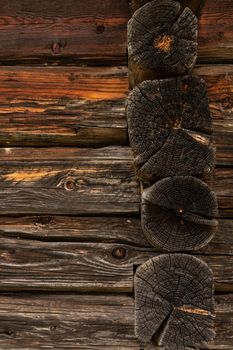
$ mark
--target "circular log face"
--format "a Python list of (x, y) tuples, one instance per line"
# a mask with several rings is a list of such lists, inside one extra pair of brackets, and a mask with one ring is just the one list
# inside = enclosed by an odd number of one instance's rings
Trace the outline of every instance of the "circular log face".
[(214, 305), (213, 294), (213, 277), (212, 272), (208, 266), (201, 260), (189, 255), (183, 254), (174, 254), (170, 255), (164, 254), (149, 260), (137, 269), (135, 277), (135, 332), (140, 341), (144, 342), (155, 341), (158, 345), (165, 346), (165, 349), (183, 349), (194, 346), (203, 346), (215, 336), (213, 320)]
[(126, 104), (129, 139), (135, 158), (135, 165), (138, 177), (144, 180), (151, 180), (157, 177), (163, 177), (177, 175), (191, 175), (200, 176), (211, 174), (215, 161), (215, 150), (211, 145), (212, 119), (209, 109), (205, 83), (202, 79), (192, 76), (181, 77), (159, 80), (145, 81), (131, 91), (128, 97)]
[[(128, 23), (128, 56), (130, 69), (132, 69), (136, 75), (138, 70), (152, 70), (155, 72), (154, 77), (158, 78), (171, 76), (184, 75), (192, 69), (195, 63), (197, 55), (197, 18), (188, 7), (183, 10), (179, 3), (172, 0), (155, 0), (146, 4), (135, 12), (133, 16)], [(138, 79), (135, 83), (139, 83)]]
[(171, 251), (193, 250), (201, 248), (211, 240), (217, 228), (217, 221), (213, 218), (218, 215), (217, 202), (215, 194), (204, 182), (196, 178), (188, 176), (182, 176), (180, 177), (173, 177), (165, 178), (159, 181), (152, 186), (143, 191), (142, 196), (142, 200), (141, 217), (143, 230), (149, 242), (154, 246), (161, 247), (166, 250)]

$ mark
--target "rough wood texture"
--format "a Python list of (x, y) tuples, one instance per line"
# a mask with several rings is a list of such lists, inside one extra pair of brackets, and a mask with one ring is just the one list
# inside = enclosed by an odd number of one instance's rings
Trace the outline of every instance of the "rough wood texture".
[[(139, 215), (140, 201), (140, 188), (134, 174), (132, 153), (129, 147), (108, 147), (99, 149), (57, 148), (0, 148), (0, 205), (1, 215), (38, 214), (85, 215)], [(214, 175), (214, 181), (209, 183), (212, 189), (217, 193), (221, 217), (233, 217), (232, 202), (233, 193), (232, 174), (233, 170), (229, 168), (216, 168)]]
[(197, 55), (197, 18), (188, 7), (182, 10), (180, 3), (171, 0), (155, 0), (146, 4), (137, 11), (134, 14), (128, 23), (128, 29), (127, 33), (128, 41), (128, 58), (129, 78), (130, 86), (133, 87), (145, 80), (150, 79), (184, 75), (192, 69), (195, 63)]
[[(201, 11), (206, 1), (207, 0), (177, 0), (182, 6), (183, 8), (188, 7), (197, 15), (199, 16), (201, 13)], [(138, 9), (147, 3), (151, 1), (152, 0), (130, 0), (130, 6), (132, 13), (133, 13)]]
[[(10, 345), (10, 350), (41, 350), (46, 348), (50, 350), (55, 348), (61, 350), (92, 350), (96, 349), (125, 350), (147, 350), (143, 344), (139, 345), (134, 335), (133, 325), (134, 323), (134, 301), (132, 296), (122, 295), (95, 295), (73, 294), (64, 295), (58, 294), (25, 294), (16, 294), (0, 295), (0, 345), (2, 350), (8, 350)], [(215, 326), (217, 335), (214, 341), (208, 345), (210, 349), (219, 350), (223, 349), (232, 350), (231, 339), (233, 335), (233, 294), (216, 296), (216, 315)], [(156, 347), (156, 350), (164, 350), (164, 347)]]
[(129, 140), (135, 157), (135, 167), (138, 178), (144, 180), (152, 180), (156, 178), (177, 175), (190, 175), (199, 176), (210, 175), (215, 165), (215, 151), (211, 144), (212, 122), (212, 118), (209, 110), (205, 82), (196, 77), (188, 76), (182, 77), (158, 80), (146, 81), (140, 84), (132, 90), (128, 97), (126, 106), (128, 125)]
[(142, 192), (142, 201), (141, 218), (143, 231), (149, 242), (154, 246), (158, 246), (169, 251), (181, 251), (198, 249), (208, 244), (212, 238), (217, 228), (218, 223), (214, 218), (218, 215), (216, 194), (203, 182), (195, 177), (183, 176), (180, 177), (176, 176), (174, 177), (164, 178)]
[(127, 0), (121, 0), (117, 1), (109, 0), (95, 0), (83, 1), (69, 0), (65, 1), (59, 0), (37, 0), (33, 1), (27, 0), (13, 0), (10, 2), (3, 0), (1, 2), (0, 31), (0, 40), (1, 44), (0, 55), (0, 61), (26, 60), (32, 62), (33, 60), (42, 61), (66, 59), (71, 60), (85, 60), (103, 63), (108, 61), (121, 62), (125, 62), (126, 40), (126, 27), (130, 12)]
[[(62, 242), (44, 242), (35, 240), (15, 238), (4, 238), (0, 246), (0, 290), (5, 291), (36, 290), (71, 291), (81, 291), (102, 292), (106, 291), (114, 293), (127, 292), (133, 292), (133, 279), (135, 266), (142, 264), (150, 258), (157, 256), (161, 253), (152, 248), (144, 247), (139, 247), (128, 244), (110, 243), (90, 243)], [(232, 273), (233, 255), (226, 255), (223, 251), (222, 255), (208, 255), (198, 254), (210, 267), (213, 271), (214, 275), (215, 287), (217, 291), (233, 291), (233, 278)]]
[(149, 260), (137, 269), (135, 277), (135, 332), (140, 341), (147, 343), (153, 339), (156, 344), (163, 346), (168, 349), (180, 349), (186, 346), (197, 347), (201, 347), (206, 346), (206, 343), (214, 339), (215, 335), (214, 328), (214, 306), (213, 293), (214, 291), (212, 270), (201, 260), (190, 255), (180, 254), (171, 254), (157, 257)]
[[(0, 145), (15, 146), (38, 146), (55, 145), (78, 146), (127, 144), (127, 131), (124, 105), (128, 92), (128, 86), (127, 69), (122, 67), (116, 68), (89, 68), (41, 67), (27, 68), (19, 67), (0, 67), (0, 101), (1, 105), (0, 118)], [(203, 65), (196, 68), (194, 72), (206, 80), (211, 111), (213, 116), (214, 136), (217, 148), (217, 163), (224, 165), (233, 164), (233, 111), (232, 107), (233, 89), (233, 65), (207, 66)]]
[[(119, 243), (141, 247), (150, 247), (149, 243), (145, 237), (141, 228), (141, 222), (139, 218), (125, 217), (78, 217), (56, 216), (40, 216), (21, 216), (17, 217), (9, 216), (0, 216), (0, 236), (3, 241), (7, 238), (30, 239), (48, 242), (53, 241), (62, 241), (108, 243)], [(212, 241), (205, 247), (199, 250), (200, 253), (218, 255), (233, 255), (233, 220), (225, 219), (219, 219), (219, 224), (218, 229)]]
[(140, 197), (139, 185), (134, 177), (133, 166), (131, 160), (131, 152), (129, 148), (118, 148), (110, 147), (97, 149), (58, 148), (42, 149), (37, 148), (7, 149), (0, 149), (0, 205), (2, 214), (10, 213), (19, 214), (24, 213), (67, 214), (81, 215), (98, 214), (138, 214)]

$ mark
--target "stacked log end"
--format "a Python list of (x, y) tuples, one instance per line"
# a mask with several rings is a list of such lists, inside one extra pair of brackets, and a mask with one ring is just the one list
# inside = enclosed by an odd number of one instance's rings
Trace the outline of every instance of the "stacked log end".
[[(191, 9), (197, 16), (199, 16), (204, 5), (206, 0), (178, 0), (178, 1), (182, 6), (183, 8), (187, 7)], [(133, 13), (144, 5), (149, 2), (151, 2), (151, 0), (129, 0), (131, 11)]]
[(160, 177), (179, 175), (187, 175), (202, 176), (211, 174), (215, 164), (215, 150), (212, 145), (212, 120), (208, 104), (205, 82), (198, 77), (190, 76), (181, 77), (158, 80), (145, 81), (133, 89), (129, 96), (126, 104), (127, 112), (129, 140), (134, 154), (136, 172), (139, 179), (147, 181)]
[(184, 254), (172, 254), (167, 255), (162, 255), (151, 259), (138, 268), (135, 277), (135, 305), (136, 311), (135, 330), (136, 334), (140, 340), (146, 343), (154, 339), (159, 346), (164, 346), (168, 349), (180, 349), (187, 347), (205, 347), (207, 342), (213, 338), (215, 334), (213, 325), (214, 317), (213, 282), (213, 277), (212, 272), (206, 264), (200, 260), (192, 256)]
[(137, 269), (135, 277), (135, 333), (141, 342), (157, 344), (167, 350), (178, 349), (192, 349), (204, 346), (214, 338), (214, 288), (212, 271), (203, 261), (187, 254), (175, 253), (196, 250), (208, 244), (215, 234), (217, 227), (218, 206), (215, 194), (204, 181), (211, 178), (215, 164), (215, 150), (212, 143), (212, 123), (205, 81), (191, 74), (197, 57), (197, 34), (198, 20), (196, 15), (203, 5), (204, 1), (142, 0), (131, 0), (131, 6), (133, 15), (128, 24), (128, 52), (129, 82), (132, 89), (126, 102), (129, 141), (134, 155), (135, 172), (142, 188), (141, 211), (141, 219), (144, 235), (152, 246), (171, 253), (163, 254), (149, 260)]
[(184, 75), (192, 69), (195, 63), (197, 55), (197, 18), (189, 8), (182, 9), (182, 7), (179, 3), (172, 0), (156, 0), (156, 6), (154, 1), (148, 3), (135, 12), (128, 24), (128, 56), (129, 78), (130, 86), (133, 87), (143, 81), (149, 79), (161, 78)]
[(148, 240), (153, 246), (161, 247), (166, 250), (173, 251), (181, 251), (198, 249), (206, 245), (213, 237), (217, 227), (217, 222), (215, 219), (218, 213), (216, 196), (203, 181), (191, 176), (175, 176), (162, 179), (142, 192), (142, 225), (144, 233)]

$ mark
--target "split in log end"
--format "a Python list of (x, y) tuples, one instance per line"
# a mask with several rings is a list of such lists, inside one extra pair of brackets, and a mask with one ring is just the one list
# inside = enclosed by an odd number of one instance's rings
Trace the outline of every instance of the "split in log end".
[(185, 176), (175, 177), (164, 178), (142, 192), (142, 199), (141, 218), (143, 231), (148, 241), (154, 246), (170, 251), (183, 251), (199, 249), (208, 244), (213, 237), (217, 229), (218, 225), (216, 218), (218, 211), (217, 200), (214, 192), (210, 190), (207, 184), (194, 177)]
[(144, 80), (184, 75), (191, 71), (195, 63), (197, 55), (197, 18), (189, 8), (182, 9), (179, 3), (172, 0), (155, 0), (146, 4), (136, 11), (128, 23), (128, 59), (130, 87), (132, 88)]
[(167, 349), (186, 349), (198, 346), (203, 347), (215, 337), (214, 324), (214, 302), (213, 295), (214, 289), (213, 278), (213, 274), (209, 267), (201, 260), (189, 255), (181, 254), (166, 255), (168, 254), (153, 258), (149, 260), (137, 269), (135, 277), (135, 333), (139, 340), (145, 343), (152, 341), (158, 345), (163, 346)]

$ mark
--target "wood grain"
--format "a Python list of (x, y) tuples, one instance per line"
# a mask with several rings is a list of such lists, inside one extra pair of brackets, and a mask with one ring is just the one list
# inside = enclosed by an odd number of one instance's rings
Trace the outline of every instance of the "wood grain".
[[(94, 146), (120, 144), (128, 144), (125, 112), (125, 99), (128, 94), (128, 84), (127, 69), (123, 67), (104, 68), (70, 67), (18, 67), (0, 67), (0, 145), (8, 147), (15, 146), (86, 146)], [(195, 73), (206, 80), (210, 102), (210, 106), (214, 121), (214, 136), (217, 149), (217, 163), (223, 165), (233, 164), (233, 106), (232, 102), (233, 96), (233, 65), (203, 65), (195, 67)]]
[[(128, 147), (107, 147), (98, 149), (58, 148), (0, 148), (0, 209), (2, 215), (13, 214), (45, 214), (78, 215), (127, 215), (138, 216), (140, 205), (140, 188), (134, 174), (132, 150)], [(217, 193), (221, 217), (233, 217), (233, 207), (232, 203), (233, 195), (232, 168), (218, 168), (215, 170), (214, 181), (208, 182), (211, 187)]]
[[(108, 243), (119, 243), (141, 247), (151, 247), (142, 232), (140, 219), (130, 217), (126, 218), (120, 217), (79, 217), (39, 215), (40, 216), (21, 216), (17, 217), (11, 216), (0, 216), (0, 235), (1, 239), (9, 238), (28, 239), (49, 242), (63, 242), (61, 241)], [(219, 219), (219, 227), (212, 241), (205, 247), (199, 250), (198, 253), (209, 254), (220, 254), (233, 255), (233, 220), (225, 219)]]
[(233, 52), (233, 2), (230, 0), (206, 0), (206, 2), (199, 20), (199, 27), (198, 52), (199, 62), (232, 62)]
[[(109, 243), (44, 242), (34, 240), (15, 238), (4, 238), (0, 246), (0, 291), (38, 290), (96, 292), (102, 292), (106, 291), (116, 293), (133, 291), (133, 278), (135, 267), (143, 263), (147, 260), (161, 253), (152, 248), (146, 247), (139, 247), (127, 244)], [(202, 259), (212, 268), (214, 275), (215, 287), (217, 291), (233, 291), (233, 280), (232, 273), (233, 255), (226, 255), (225, 252), (220, 255), (211, 255), (195, 254)]]
[[(0, 294), (0, 332), (1, 336), (0, 341), (1, 349), (5, 350), (9, 349), (9, 344), (11, 350), (31, 350), (32, 348), (36, 350), (41, 350), (45, 348), (51, 350), (55, 348), (62, 350), (91, 350), (95, 349), (126, 350), (146, 350), (143, 344), (139, 344), (134, 335), (134, 301), (132, 295), (110, 295), (58, 294), (24, 294)], [(216, 295), (216, 329), (217, 335), (214, 341), (209, 344), (209, 348), (214, 350), (227, 349), (232, 350), (231, 339), (233, 335), (233, 294)], [(157, 347), (156, 350), (163, 350), (163, 347)]]
[(10, 2), (3, 0), (1, 4), (0, 29), (0, 39), (1, 43), (0, 58), (1, 61), (12, 61), (16, 60), (23, 61), (42, 61), (68, 59), (76, 62), (80, 60), (99, 62), (125, 62), (126, 54), (126, 26), (130, 13), (127, 0), (120, 0), (116, 2), (112, 0), (103, 1), (99, 0), (80, 1), (70, 0), (65, 1), (59, 0), (54, 0), (50, 1), (44, 0), (40, 1), (20, 0), (21, 1), (14, 0)]
[[(71, 63), (83, 62), (96, 63), (126, 63), (126, 28), (127, 22), (131, 15), (128, 0), (108, 0), (104, 1), (98, 0), (81, 1), (69, 0), (65, 1), (59, 0), (46, 1), (14, 0), (11, 1), (1, 0), (0, 30), (0, 62), (25, 62), (36, 63), (40, 62)], [(231, 0), (207, 0), (202, 12), (199, 24), (199, 62), (232, 62), (233, 52), (232, 29), (233, 4)]]

